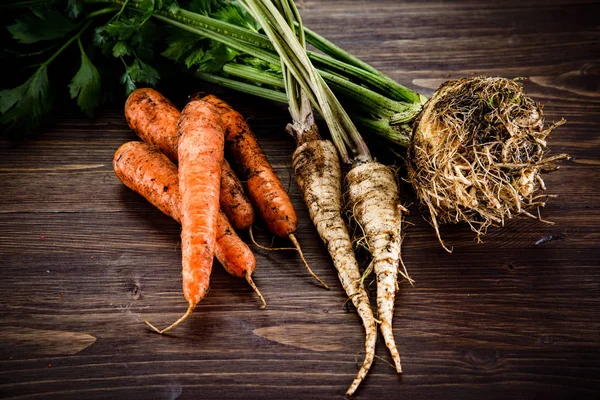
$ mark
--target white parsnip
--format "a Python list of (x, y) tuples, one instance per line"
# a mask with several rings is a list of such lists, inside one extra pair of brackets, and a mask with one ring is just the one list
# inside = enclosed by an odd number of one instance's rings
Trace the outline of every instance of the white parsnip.
[(390, 168), (377, 162), (367, 162), (354, 167), (346, 176), (349, 206), (355, 219), (361, 227), (366, 237), (368, 247), (372, 257), (371, 263), (377, 279), (377, 306), (381, 332), (387, 347), (391, 353), (397, 372), (402, 373), (400, 356), (395, 343), (392, 328), (392, 324), (395, 294), (398, 287), (397, 281), (400, 264), (401, 250), (401, 239), (402, 209), (399, 198), (399, 191), (394, 174)]
[(349, 233), (342, 217), (341, 190), (342, 179), (340, 164), (335, 147), (329, 140), (311, 140), (299, 146), (293, 154), (293, 165), (298, 184), (302, 191), (312, 220), (321, 238), (325, 244), (331, 256), (342, 286), (353, 303), (363, 323), (366, 335), (365, 344), (365, 357), (362, 365), (346, 394), (352, 395), (366, 376), (374, 360), (375, 349), (377, 334), (375, 321), (367, 293), (362, 283), (358, 264), (355, 257)]

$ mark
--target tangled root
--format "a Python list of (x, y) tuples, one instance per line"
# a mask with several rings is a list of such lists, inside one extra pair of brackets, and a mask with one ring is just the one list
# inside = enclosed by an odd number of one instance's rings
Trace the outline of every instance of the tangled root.
[(568, 157), (564, 154), (548, 157), (546, 149), (546, 138), (555, 127), (564, 124), (564, 120), (545, 128), (541, 106), (524, 94), (521, 83), (503, 78), (475, 77), (449, 81), (442, 85), (424, 107), (415, 124), (408, 155), (408, 176), (421, 203), (428, 211), (441, 243), (439, 224), (467, 222), (479, 239), (491, 225), (503, 225), (505, 220), (515, 214), (522, 214), (535, 218), (527, 209), (544, 205), (548, 196), (538, 194), (538, 189), (546, 189), (540, 173), (556, 168), (551, 162)]

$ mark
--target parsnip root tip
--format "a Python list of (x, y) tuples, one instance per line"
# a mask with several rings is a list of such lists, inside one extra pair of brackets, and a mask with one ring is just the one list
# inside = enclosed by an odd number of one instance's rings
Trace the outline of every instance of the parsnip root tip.
[(263, 296), (255, 284), (250, 274), (246, 272), (245, 276), (247, 281), (252, 288), (259, 297), (263, 304), (260, 308), (265, 309), (267, 305), (267, 304)]
[(300, 246), (294, 234), (289, 234), (288, 236), (294, 245), (299, 255), (310, 275), (314, 277), (326, 290), (330, 290), (329, 286), (318, 277), (312, 270), (308, 264), (304, 256)]

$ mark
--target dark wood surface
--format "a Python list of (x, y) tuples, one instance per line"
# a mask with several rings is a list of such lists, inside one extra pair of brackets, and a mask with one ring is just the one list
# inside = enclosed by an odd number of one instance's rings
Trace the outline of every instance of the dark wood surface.
[[(126, 126), (121, 107), (108, 107), (93, 122), (75, 113), (59, 114), (41, 136), (25, 141), (0, 140), (0, 398), (138, 399), (313, 399), (341, 398), (356, 372), (363, 345), (363, 330), (354, 309), (345, 307), (345, 297), (326, 252), (312, 226), (289, 165), (294, 143), (283, 131), (288, 118), (284, 107), (192, 81), (177, 87), (162, 87), (179, 104), (194, 90), (215, 91), (246, 115), (290, 194), (300, 219), (299, 238), (312, 269), (333, 287), (329, 293), (315, 285), (294, 253), (257, 251), (256, 281), (270, 305), (264, 311), (246, 282), (230, 277), (216, 264), (210, 292), (187, 322), (166, 337), (151, 333), (142, 322), (146, 318), (163, 327), (186, 310), (180, 287), (179, 226), (119, 183), (110, 166), (113, 153), (124, 142), (136, 139)], [(399, 377), (385, 361), (389, 358), (382, 341), (378, 344), (376, 362), (356, 398), (375, 399), (509, 399), (596, 398), (600, 395), (600, 206), (599, 175), (600, 83), (600, 6), (591, 1), (429, 2), (328, 0), (298, 2), (307, 25), (401, 82), (429, 96), (444, 79), (474, 74), (529, 77), (525, 89), (544, 105), (548, 120), (568, 119), (568, 124), (554, 131), (550, 144), (554, 152), (567, 152), (576, 158), (545, 178), (550, 192), (557, 195), (542, 212), (554, 225), (521, 218), (511, 220), (504, 229), (491, 229), (483, 244), (477, 244), (467, 226), (445, 227), (443, 234), (455, 253), (444, 253), (431, 228), (412, 205), (404, 248), (404, 260), (416, 285), (402, 284), (397, 297), (394, 330), (406, 373)], [(402, 190), (405, 203), (415, 202), (409, 185)], [(270, 244), (270, 236), (259, 231), (258, 240)], [(556, 239), (536, 246), (538, 240), (550, 236)]]

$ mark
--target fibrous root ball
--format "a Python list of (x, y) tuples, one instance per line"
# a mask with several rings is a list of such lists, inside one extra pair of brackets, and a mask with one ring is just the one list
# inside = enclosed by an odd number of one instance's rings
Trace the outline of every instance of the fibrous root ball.
[(408, 176), (422, 205), (428, 210), (432, 223), (440, 239), (439, 224), (467, 222), (480, 238), (490, 225), (503, 225), (505, 220), (516, 214), (539, 218), (530, 211), (545, 204), (548, 195), (540, 194), (539, 189), (546, 190), (540, 173), (559, 168), (552, 163), (568, 156), (564, 154), (549, 156), (546, 146), (546, 139), (553, 129), (565, 120), (545, 127), (541, 106), (524, 94), (522, 85), (515, 80), (493, 77), (473, 77), (449, 81), (442, 85), (424, 107), (415, 123), (408, 156)]

